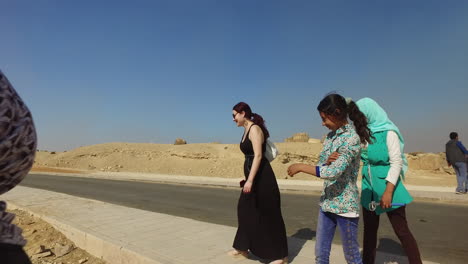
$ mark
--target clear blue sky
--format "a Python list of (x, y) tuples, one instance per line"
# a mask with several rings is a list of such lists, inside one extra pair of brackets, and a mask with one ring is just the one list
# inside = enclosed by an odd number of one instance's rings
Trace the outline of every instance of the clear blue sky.
[(312, 137), (319, 138), (328, 131), (323, 127), (315, 107), (327, 92), (336, 91), (355, 100), (366, 96), (374, 98), (386, 109), (390, 117), (400, 128), (406, 140), (406, 151), (442, 151), (451, 131), (459, 132), (461, 140), (468, 146), (468, 1), (421, 0), (417, 1), (315, 1), (189, 0), (145, 1), (1, 0), (0, 66), (33, 112), (39, 136), (39, 149), (54, 150), (67, 150), (86, 145), (109, 142), (136, 142), (173, 143), (176, 137), (184, 138), (190, 143), (213, 142), (238, 143), (243, 132), (232, 123), (231, 109), (238, 101), (244, 101), (265, 118), (273, 140), (281, 141), (297, 132), (307, 132)]

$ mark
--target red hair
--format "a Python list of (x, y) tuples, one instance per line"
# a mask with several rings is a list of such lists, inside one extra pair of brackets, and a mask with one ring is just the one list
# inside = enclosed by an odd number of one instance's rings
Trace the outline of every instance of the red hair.
[(265, 122), (261, 115), (252, 112), (251, 108), (250, 107), (247, 103), (243, 102), (238, 102), (233, 108), (233, 110), (239, 113), (244, 112), (245, 114), (245, 118), (252, 121), (253, 123), (261, 127), (264, 136), (265, 141), (270, 136), (268, 131), (265, 125)]

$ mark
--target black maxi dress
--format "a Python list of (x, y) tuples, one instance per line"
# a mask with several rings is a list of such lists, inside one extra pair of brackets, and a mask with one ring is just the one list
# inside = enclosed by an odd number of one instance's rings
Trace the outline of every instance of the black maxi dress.
[[(233, 247), (238, 250), (249, 251), (258, 257), (265, 259), (281, 259), (288, 256), (288, 251), (286, 231), (281, 211), (281, 206), (280, 193), (274, 173), (268, 160), (263, 156), (257, 173), (254, 179), (251, 192), (247, 194), (241, 191), (237, 209), (238, 215), (238, 229), (234, 240)], [(244, 141), (240, 143), (240, 149), (245, 154), (244, 171), (245, 178), (247, 179), (252, 165), (254, 153), (252, 143), (249, 139), (250, 128)], [(264, 141), (262, 148), (263, 152), (265, 152), (266, 145)]]

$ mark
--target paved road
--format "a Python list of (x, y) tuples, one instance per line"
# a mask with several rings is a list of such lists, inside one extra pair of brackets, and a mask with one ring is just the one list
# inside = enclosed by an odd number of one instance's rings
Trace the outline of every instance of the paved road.
[[(231, 226), (237, 226), (236, 205), (240, 190), (236, 189), (198, 187), (191, 186), (108, 180), (31, 174), (20, 185), (44, 189), (136, 208), (162, 213), (190, 218), (202, 221)], [(465, 263), (468, 258), (468, 206), (435, 202), (417, 201), (408, 206), (407, 214), (410, 225), (415, 236), (418, 241), (424, 259), (442, 263)], [(285, 221), (288, 235), (306, 239), (314, 239), (319, 195), (308, 193), (282, 193), (283, 214)], [(380, 238), (379, 250), (395, 254), (404, 254), (395, 235), (386, 217), (381, 217)], [(360, 227), (360, 241), (362, 241), (362, 221)], [(335, 243), (340, 243), (339, 234), (335, 239)]]

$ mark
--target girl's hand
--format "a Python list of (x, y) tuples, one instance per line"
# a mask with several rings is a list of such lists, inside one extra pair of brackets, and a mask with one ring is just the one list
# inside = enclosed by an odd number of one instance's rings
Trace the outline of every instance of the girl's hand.
[(326, 162), (326, 165), (330, 165), (333, 162), (337, 160), (340, 155), (341, 154), (337, 152), (333, 152), (328, 158)]
[(380, 204), (380, 205), (382, 209), (386, 209), (391, 207), (393, 192), (385, 191), (381, 199)]
[(247, 180), (244, 185), (243, 188), (243, 192), (246, 193), (250, 193), (252, 188), (252, 182), (248, 180)]
[(296, 174), (300, 172), (301, 172), (301, 164), (292, 164), (294, 165), (290, 165), (287, 170), (288, 175), (292, 177)]

